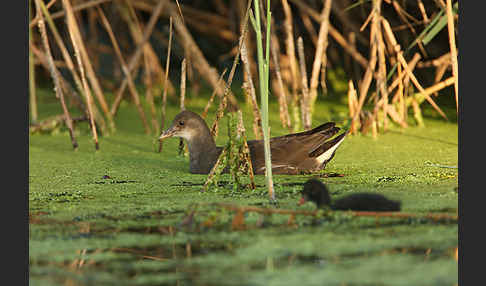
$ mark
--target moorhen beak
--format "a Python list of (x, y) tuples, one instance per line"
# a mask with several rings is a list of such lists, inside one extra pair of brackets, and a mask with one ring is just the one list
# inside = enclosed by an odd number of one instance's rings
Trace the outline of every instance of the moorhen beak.
[(159, 141), (163, 141), (164, 139), (169, 138), (173, 136), (174, 136), (175, 132), (175, 130), (170, 128), (166, 130), (160, 135), (159, 139), (158, 137)]
[[(270, 142), (272, 165), (272, 172), (275, 174), (298, 174), (316, 172), (324, 169), (326, 165), (334, 156), (337, 149), (343, 141), (348, 132), (344, 132), (339, 135), (334, 137), (341, 129), (335, 126), (335, 122), (328, 122), (307, 131), (271, 138)], [(187, 141), (190, 157), (190, 173), (208, 174), (217, 160), (223, 148), (216, 146), (214, 140), (206, 123), (199, 115), (191, 111), (185, 110), (176, 115), (170, 127), (161, 134), (159, 138), (160, 141), (170, 137), (179, 137), (183, 138)], [(247, 142), (249, 147), (252, 164), (255, 174), (265, 174), (264, 149), (263, 140), (251, 140)]]
[(299, 201), (298, 204), (299, 206), (305, 204), (306, 202), (305, 198), (303, 197), (305, 196), (302, 196)]

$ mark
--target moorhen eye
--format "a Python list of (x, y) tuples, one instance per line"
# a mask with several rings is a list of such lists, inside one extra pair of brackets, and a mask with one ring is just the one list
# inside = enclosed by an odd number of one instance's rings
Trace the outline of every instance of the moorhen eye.
[(179, 125), (182, 126), (184, 125), (184, 121), (179, 121)]

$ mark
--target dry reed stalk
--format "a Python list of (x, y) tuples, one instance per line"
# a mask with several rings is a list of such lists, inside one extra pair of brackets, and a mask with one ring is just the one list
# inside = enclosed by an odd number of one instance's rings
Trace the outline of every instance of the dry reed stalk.
[(151, 132), (146, 121), (145, 115), (141, 106), (140, 102), (140, 98), (135, 86), (131, 73), (124, 59), (117, 41), (110, 24), (108, 20), (100, 7), (97, 7), (97, 10), (100, 17), (102, 23), (109, 36), (116, 55), (119, 61), (126, 78), (128, 82), (129, 90), (136, 105), (139, 113), (142, 119), (145, 130), (147, 134)]
[(405, 71), (409, 76), (413, 83), (417, 88), (420, 92), (424, 93), (426, 99), (434, 108), (444, 119), (448, 120), (448, 119), (444, 112), (440, 108), (440, 107), (436, 105), (432, 98), (425, 93), (423, 88), (418, 81), (413, 73), (410, 69), (404, 57), (400, 47), (397, 42), (391, 30), (390, 25), (386, 19), (382, 18), (382, 24), (385, 30), (385, 34), (389, 39), (389, 40), (393, 45), (399, 61), (402, 65)]
[(432, 94), (437, 92), (442, 89), (453, 84), (454, 84), (455, 80), (454, 76), (452, 76), (443, 81), (433, 85), (433, 86), (427, 88), (420, 92), (415, 94), (415, 96), (419, 97), (424, 97)]
[(412, 108), (413, 106), (414, 117), (419, 127), (423, 127), (425, 126), (423, 120), (421, 110), (418, 103), (416, 99), (412, 97), (411, 100)]
[[(186, 62), (186, 58), (184, 58), (181, 64), (181, 73), (180, 94), (180, 107), (181, 111), (185, 111), (185, 103), (186, 83), (186, 67), (187, 69)], [(183, 155), (187, 156), (187, 152), (184, 152), (184, 143), (183, 138), (179, 138), (179, 152), (178, 150), (179, 155), (185, 154)]]
[[(81, 57), (87, 56), (86, 54), (82, 55), (79, 47), (82, 46), (82, 40), (79, 29), (77, 25), (71, 5), (69, 0), (62, 0), (63, 6), (66, 11), (66, 20), (69, 33), (72, 42), (76, 57), (83, 86), (83, 92), (86, 98), (86, 100), (92, 133), (95, 146), (95, 150), (99, 150), (99, 145), (97, 132), (93, 114), (93, 109), (92, 107), (94, 104), (90, 88), (86, 79), (83, 62), (83, 58)], [(90, 62), (87, 58), (85, 62)]]
[[(214, 35), (225, 41), (234, 42), (238, 37), (231, 29), (229, 22), (226, 17), (210, 13), (190, 7), (186, 5), (178, 5), (179, 15), (186, 15), (183, 22), (188, 25), (202, 33), (210, 35)], [(141, 1), (135, 0), (131, 0), (134, 7), (141, 10), (150, 12), (152, 9), (151, 5)], [(214, 27), (218, 27), (218, 29), (214, 29)]]
[[(407, 19), (407, 17), (417, 23), (419, 23), (419, 21), (414, 18), (407, 13), (399, 4), (398, 1), (393, 1), (392, 4), (399, 17), (408, 27), (416, 39), (418, 35), (414, 27), (410, 23)], [(417, 44), (424, 57), (427, 57), (427, 54), (423, 45), (421, 41), (418, 41)]]
[[(142, 40), (138, 43), (135, 51), (128, 62), (128, 66), (129, 72), (132, 72), (139, 63), (140, 56), (142, 55), (144, 47), (146, 43), (151, 35), (159, 17), (164, 7), (168, 0), (161, 0), (153, 10), (149, 20), (143, 32), (143, 36)], [(123, 93), (128, 83), (128, 79), (125, 75), (119, 88), (116, 93), (115, 99), (112, 105), (111, 110), (111, 114), (115, 115), (117, 111), (123, 95)], [(143, 118), (146, 116), (142, 116), (143, 109), (138, 109), (141, 117)], [(168, 81), (164, 81), (164, 88), (167, 82)], [(131, 77), (134, 78), (134, 76)]]
[(33, 52), (29, 49), (29, 106), (31, 118), (30, 118), (33, 123), (37, 122), (38, 118), (37, 100), (36, 95), (35, 73), (34, 58)]
[[(62, 90), (69, 96), (71, 100), (70, 102), (76, 106), (83, 113), (87, 114), (87, 109), (84, 103), (82, 98), (78, 95), (67, 80), (63, 78), (63, 77), (59, 72), (57, 75), (59, 79), (61, 86)], [(47, 70), (50, 69), (47, 57), (39, 50), (33, 45), (31, 45), (30, 48), (37, 58), (42, 66)], [(93, 106), (94, 118), (95, 116), (95, 122), (100, 122), (104, 123), (103, 117), (100, 114), (96, 107), (97, 106)]]
[(430, 21), (425, 9), (424, 5), (422, 1), (423, 0), (417, 0), (417, 3), (421, 13), (422, 14), (423, 22), (426, 25)]
[(322, 89), (323, 94), (327, 95), (328, 91), (327, 88), (326, 77), (327, 59), (327, 55), (325, 52), (322, 56), (321, 70), (320, 85)]
[[(361, 69), (359, 64), (356, 60), (352, 62), (353, 78), (353, 80), (357, 81), (360, 77)], [(357, 48), (356, 38), (357, 38), (355, 33), (354, 32), (350, 32), (348, 36), (348, 41), (351, 47), (355, 49)], [(324, 66), (324, 62), (323, 60), (323, 64)]]
[[(421, 58), (421, 56), (419, 53), (415, 53), (413, 57), (410, 61), (408, 65), (409, 68), (412, 73), (413, 73), (416, 66)], [(404, 88), (405, 90), (409, 91), (410, 77), (408, 73), (405, 73), (405, 76), (403, 80)], [(397, 56), (397, 61), (398, 59), (398, 54)]]
[(310, 104), (310, 96), (309, 92), (307, 75), (304, 50), (304, 46), (302, 37), (299, 37), (297, 41), (297, 47), (299, 58), (299, 62), (301, 78), (301, 85), (302, 85), (300, 102), (301, 116), (301, 121), (302, 119), (304, 129), (306, 130), (310, 129), (311, 125), (311, 117), (312, 117)]
[[(249, 74), (257, 74), (257, 66), (253, 52), (257, 48), (254, 48), (255, 44), (254, 39), (255, 36), (250, 32), (245, 38), (245, 42), (244, 43), (246, 48), (246, 52), (251, 73)], [(246, 10), (247, 0), (238, 0), (236, 2), (238, 21), (237, 23), (241, 23), (244, 21)], [(243, 74), (243, 82), (247, 81), (247, 74), (245, 71)], [(237, 47), (235, 45), (232, 55), (237, 53)], [(242, 32), (242, 28), (240, 24), (240, 35)], [(249, 100), (249, 96), (245, 99)], [(235, 25), (236, 27), (236, 22)]]
[(272, 42), (271, 49), (272, 58), (274, 63), (275, 73), (280, 93), (278, 93), (279, 110), (280, 118), (282, 123), (282, 127), (287, 128), (290, 132), (292, 128), (289, 114), (288, 110), (287, 97), (287, 89), (283, 83), (278, 56), (279, 56), (278, 40), (274, 32), (272, 34)]
[[(330, 22), (328, 25), (329, 32), (328, 30), (329, 35), (335, 39), (338, 44), (342, 46), (346, 52), (347, 52), (364, 68), (368, 67), (368, 62), (353, 46), (348, 44), (346, 40)], [(321, 22), (321, 15), (309, 6), (300, 0), (289, 0), (292, 2), (304, 13), (307, 14), (317, 22)], [(357, 33), (357, 37), (363, 44), (367, 45), (367, 41), (358, 34)], [(282, 2), (287, 2), (286, 0), (282, 0)], [(285, 5), (284, 8), (285, 11)]]
[(387, 108), (388, 106), (388, 92), (386, 88), (386, 66), (385, 49), (385, 45), (383, 37), (380, 23), (381, 15), (381, 0), (376, 0), (373, 2), (376, 7), (376, 17), (373, 17), (373, 25), (375, 25), (375, 39), (377, 46), (378, 58), (378, 62), (377, 85), (382, 97), (383, 101), (383, 131), (387, 132), (388, 126)]
[[(99, 5), (106, 2), (110, 2), (113, 0), (92, 0), (94, 1), (85, 2), (81, 4), (73, 6), (73, 12), (77, 12), (83, 10)], [(52, 19), (57, 19), (65, 16), (65, 10), (63, 10), (52, 14)], [(37, 23), (39, 19), (36, 16), (29, 24), (29, 28), (30, 28), (34, 27)], [(50, 3), (45, 6), (48, 8), (56, 1), (51, 1)]]
[(315, 53), (310, 82), (309, 101), (309, 109), (310, 114), (309, 119), (310, 122), (309, 127), (312, 122), (312, 116), (314, 109), (315, 101), (317, 97), (317, 89), (319, 82), (319, 75), (321, 72), (321, 67), (323, 55), (325, 56), (328, 43), (329, 18), (330, 14), (332, 1), (330, 0), (326, 0), (321, 14), (321, 20), (318, 38)]
[[(216, 89), (215, 91), (214, 89), (213, 92), (205, 107), (203, 112), (201, 116), (204, 120), (205, 119), (208, 113), (209, 109), (212, 104), (217, 93)], [(224, 76), (227, 71), (227, 68), (225, 68), (219, 77), (218, 82), (219, 80), (219, 83), (216, 88), (218, 88), (222, 86), (222, 81)]]
[(359, 32), (363, 32), (364, 30), (371, 21), (372, 18), (374, 14), (374, 8), (369, 14), (367, 18), (362, 25), (359, 30)]
[(75, 69), (75, 66), (67, 49), (57, 29), (47, 8), (41, 0), (40, 7), (52, 33), (57, 45), (60, 50), (67, 68), (68, 68), (71, 73), (79, 91), (83, 91), (83, 87), (78, 73)]
[(285, 16), (284, 26), (285, 28), (286, 37), (285, 41), (286, 45), (286, 53), (289, 60), (290, 71), (291, 75), (291, 85), (292, 89), (291, 102), (292, 114), (294, 123), (293, 126), (295, 132), (300, 128), (301, 124), (300, 120), (298, 102), (298, 88), (300, 84), (298, 79), (299, 75), (296, 55), (295, 54), (295, 49), (293, 31), (293, 21), (292, 12), (289, 5), (287, 0), (282, 0), (282, 4)]
[(357, 97), (357, 93), (354, 87), (352, 80), (349, 80), (348, 83), (348, 94), (347, 92), (348, 98), (348, 103), (349, 117), (352, 118), (353, 118), (357, 110), (358, 101)]
[(331, 25), (329, 23), (329, 35), (331, 35), (338, 44), (342, 46), (347, 53), (364, 68), (366, 68), (369, 64), (367, 59), (361, 55), (354, 45), (349, 44), (347, 40), (340, 34), (338, 30)]
[(229, 150), (228, 147), (224, 148), (223, 149), (214, 165), (209, 173), (201, 191), (203, 192), (207, 191), (208, 188), (210, 184), (214, 182), (214, 178), (219, 174), (216, 173), (221, 173), (222, 171), (220, 164), (226, 163), (227, 159), (227, 154)]
[(407, 123), (403, 120), (403, 118), (399, 112), (398, 113), (394, 106), (388, 104), (383, 108), (387, 110), (387, 113), (393, 121), (400, 125), (402, 128), (406, 128), (408, 127)]
[[(125, 0), (126, 5), (117, 5), (121, 16), (127, 24), (129, 28), (130, 35), (134, 40), (136, 44), (143, 42), (143, 29), (142, 25), (138, 19), (135, 9), (134, 9), (131, 1)], [(163, 71), (158, 58), (150, 42), (147, 40), (143, 47), (143, 51), (144, 57), (148, 57), (150, 66), (154, 74), (154, 78), (162, 78)]]
[[(167, 55), (166, 59), (165, 72), (165, 82), (167, 82), (169, 70), (170, 63), (170, 59), (173, 29), (172, 30), (173, 24), (172, 17), (170, 17), (169, 20), (169, 39)], [(162, 100), (162, 102), (160, 130), (163, 131), (164, 129), (166, 115), (167, 93), (167, 84), (164, 84)], [(160, 153), (162, 150), (163, 146), (163, 142), (159, 140), (159, 145), (158, 152)]]
[(315, 45), (313, 46), (317, 46), (318, 39), (318, 35), (308, 14), (306, 14), (301, 11), (300, 12), (301, 19), (305, 27), (311, 38), (312, 42)]
[(261, 123), (260, 110), (259, 112), (258, 106), (256, 102), (254, 102), (252, 92), (253, 94), (255, 90), (251, 88), (249, 82), (245, 80), (242, 87), (244, 91), (247, 100), (251, 106), (253, 113), (253, 119), (252, 126), (254, 135), (256, 140), (260, 140), (263, 137)]
[[(179, 38), (183, 47), (187, 55), (190, 55), (194, 66), (198, 71), (211, 85), (214, 89), (219, 91), (219, 89), (216, 89), (218, 82), (218, 75), (217, 70), (210, 66), (201, 50), (197, 45), (189, 31), (182, 21), (178, 11), (173, 3), (168, 3), (168, 7), (169, 15), (174, 18), (174, 23), (175, 29), (178, 33), (180, 37)], [(237, 108), (238, 104), (237, 100), (231, 91), (229, 91), (228, 98), (230, 103), (233, 107)], [(218, 94), (221, 96), (224, 94)]]
[(442, 0), (434, 0), (435, 3), (437, 7), (442, 9), (445, 10), (446, 10), (446, 5), (444, 1)]
[(180, 93), (180, 107), (181, 111), (184, 111), (185, 109), (185, 102), (186, 84), (186, 70), (187, 68), (186, 59), (184, 58), (181, 64), (181, 74)]
[[(390, 93), (400, 84), (402, 84), (406, 86), (408, 85), (409, 78), (408, 74), (402, 72), (400, 76), (399, 74), (392, 83), (388, 87), (387, 91)], [(421, 57), (419, 53), (415, 53), (414, 56), (408, 63), (409, 68), (413, 71), (416, 65), (420, 59)], [(398, 66), (402, 65), (398, 63), (397, 66)]]
[(253, 114), (253, 128), (255, 139), (259, 140), (263, 137), (262, 124), (259, 107), (257, 101), (255, 88), (253, 83), (250, 65), (248, 58), (246, 45), (244, 42), (240, 50), (241, 54), (241, 59), (244, 64), (244, 72), (246, 76), (244, 81), (243, 86), (247, 99), (251, 106)]
[(458, 113), (458, 68), (457, 51), (455, 38), (454, 23), (454, 19), (452, 11), (452, 0), (446, 0), (447, 9), (446, 9), (448, 28), (449, 41), (450, 47), (452, 66), (452, 72), (455, 80), (454, 85), (456, 105), (456, 110)]
[[(53, 116), (36, 123), (30, 124), (29, 127), (29, 133), (32, 134), (38, 132), (44, 132), (49, 131), (57, 127), (66, 122), (66, 118), (65, 114), (61, 114), (59, 115)], [(71, 118), (72, 123), (74, 128), (74, 122), (85, 121), (89, 119), (85, 116), (80, 116), (82, 117), (77, 117)]]
[[(407, 109), (404, 92), (404, 86), (402, 81), (399, 81), (397, 93), (398, 94), (399, 106), (399, 115), (403, 122), (406, 124), (407, 120)], [(398, 62), (397, 67), (398, 78), (401, 78), (403, 73), (402, 71), (402, 67), (400, 63), (399, 64)]]
[[(351, 122), (350, 133), (352, 134), (357, 132), (358, 119), (366, 97), (376, 67), (377, 61), (377, 45), (375, 40), (376, 26), (371, 24), (370, 35), (371, 48), (370, 55), (370, 59), (364, 75), (360, 85), (359, 86), (359, 93), (360, 93), (359, 97), (358, 106), (356, 112), (353, 117)], [(375, 5), (371, 13), (373, 13), (372, 17), (376, 17), (378, 16), (375, 10)]]
[(249, 145), (248, 147), (247, 140), (246, 131), (244, 125), (242, 113), (241, 109), (237, 111), (238, 118), (237, 133), (243, 140), (243, 149), (242, 151), (243, 155), (243, 159), (248, 169), (248, 173), (250, 180), (250, 188), (254, 191), (256, 187), (254, 179), (254, 173), (251, 159)]
[(226, 29), (223, 28), (218, 26), (218, 29), (213, 28), (216, 27), (211, 23), (206, 22), (189, 18), (188, 16), (187, 19), (186, 23), (190, 26), (194, 28), (196, 30), (204, 34), (216, 36), (217, 37), (228, 42), (234, 42), (238, 37), (233, 31)]
[(417, 64), (417, 67), (421, 68), (432, 67), (439, 67), (445, 65), (450, 65), (451, 63), (451, 54), (452, 53), (448, 52), (443, 55), (435, 59), (434, 59), (427, 61), (423, 61)]
[[(450, 65), (451, 64), (443, 64), (442, 66), (438, 66), (436, 69), (434, 79), (434, 83), (436, 83), (440, 82), (443, 77), (445, 73), (448, 69)], [(436, 92), (435, 91), (434, 96), (438, 96), (438, 93)]]
[(363, 45), (367, 47), (369, 46), (369, 41), (363, 36), (355, 22), (353, 22), (350, 18), (350, 14), (346, 12), (344, 7), (350, 6), (351, 2), (349, 1), (335, 1), (332, 6), (331, 9), (332, 7), (333, 16), (337, 16), (340, 21), (349, 31), (355, 35), (357, 40)]
[[(223, 115), (227, 105), (228, 97), (231, 91), (230, 89), (238, 62), (239, 61), (242, 48), (244, 45), (244, 41), (247, 33), (248, 27), (248, 23), (249, 15), (251, 4), (251, 0), (248, 0), (248, 3), (244, 19), (241, 25), (241, 34), (239, 40), (237, 53), (234, 58), (231, 70), (230, 71), (223, 95), (220, 101), (220, 104), (217, 111), (216, 116), (211, 129), (211, 133), (213, 137), (217, 137), (218, 133), (218, 124)], [(233, 109), (239, 110), (238, 105), (233, 105), (232, 108)]]
[[(96, 98), (102, 110), (108, 121), (110, 131), (115, 132), (115, 125), (112, 114), (109, 112), (109, 108), (105, 98), (99, 81), (97, 77), (92, 64), (81, 34), (78, 23), (76, 20), (74, 12), (72, 12), (72, 30), (75, 34), (74, 37), (77, 38), (79, 37), (79, 41), (76, 39), (79, 51), (80, 59), (83, 63), (83, 67), (85, 68), (86, 75), (90, 82), (94, 92)], [(69, 7), (72, 7), (69, 2)]]
[(156, 117), (156, 109), (154, 101), (153, 88), (153, 84), (152, 71), (150, 67), (149, 59), (145, 54), (144, 57), (144, 69), (145, 71), (144, 82), (146, 90), (145, 97), (146, 97), (146, 101), (150, 107), (151, 121), (155, 136), (160, 134), (159, 125)]
[(78, 146), (77, 140), (74, 135), (73, 124), (69, 111), (65, 103), (64, 96), (59, 78), (59, 73), (56, 67), (55, 67), (53, 58), (51, 53), (49, 44), (43, 15), (41, 9), (41, 0), (35, 0), (37, 17), (38, 17), (38, 26), (41, 36), (46, 55), (47, 61), (49, 66), (49, 70), (54, 82), (55, 88), (55, 92), (56, 96), (60, 101), (61, 106), (65, 117), (65, 122), (69, 130), (72, 145), (74, 150), (77, 150)]
[(229, 11), (228, 7), (225, 5), (225, 1), (221, 0), (213, 0), (214, 6), (218, 12), (219, 13), (223, 15), (228, 15)]
[[(82, 98), (75, 92), (70, 83), (66, 81), (62, 75), (59, 72), (57, 75), (62, 89), (65, 93), (71, 99), (70, 103), (74, 104), (83, 113), (87, 114), (87, 109), (84, 103)], [(46, 55), (39, 50), (33, 45), (31, 45), (30, 48), (39, 61), (39, 62), (45, 69), (49, 71), (50, 67)], [(103, 119), (96, 108), (94, 108), (95, 121), (98, 122), (98, 119), (104, 123)]]
[[(91, 61), (95, 69), (99, 71), (99, 65), (100, 65), (98, 49), (100, 47), (99, 40), (98, 30), (96, 25), (97, 23), (97, 13), (94, 9), (90, 9), (86, 11), (87, 15), (87, 19), (89, 32), (89, 37), (86, 44), (87, 46)], [(98, 7), (100, 6), (95, 6)]]
[[(29, 48), (29, 102), (29, 106), (31, 117), (31, 122), (36, 123), (38, 119), (38, 115), (37, 102), (36, 94), (35, 73), (34, 56), (32, 50)], [(29, 19), (33, 18), (32, 7), (31, 9), (32, 4), (32, 0), (29, 0)], [(33, 44), (32, 35), (32, 28), (29, 27), (29, 47)]]

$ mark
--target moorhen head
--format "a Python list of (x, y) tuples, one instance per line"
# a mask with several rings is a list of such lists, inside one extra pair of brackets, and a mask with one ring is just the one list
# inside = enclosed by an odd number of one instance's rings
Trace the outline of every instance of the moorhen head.
[[(339, 132), (340, 128), (335, 126), (335, 122), (328, 122), (307, 131), (271, 138), (270, 142), (272, 166), (272, 172), (275, 174), (297, 174), (317, 172), (325, 168), (326, 164), (334, 157), (336, 150), (343, 141), (348, 132), (345, 132), (333, 138), (331, 138)], [(215, 142), (205, 121), (196, 113), (186, 110), (176, 115), (170, 127), (161, 134), (158, 140), (163, 140), (170, 137), (179, 137), (183, 138), (187, 141), (190, 155), (190, 173), (208, 174), (217, 160), (223, 148), (216, 146)], [(250, 152), (250, 157), (255, 174), (265, 174), (264, 149), (263, 140), (251, 140), (247, 141)]]
[(310, 179), (305, 183), (301, 192), (301, 197), (299, 201), (298, 205), (301, 205), (309, 201), (315, 203), (318, 208), (321, 208), (325, 206), (329, 206), (331, 203), (331, 198), (326, 186), (320, 181), (316, 179)]
[(203, 119), (197, 114), (191, 111), (185, 110), (176, 115), (172, 122), (171, 126), (160, 135), (159, 140), (161, 141), (170, 137), (179, 137), (185, 139), (188, 145), (190, 160), (190, 172), (196, 174), (208, 174), (216, 162), (222, 150), (222, 147), (217, 147), (208, 127)]

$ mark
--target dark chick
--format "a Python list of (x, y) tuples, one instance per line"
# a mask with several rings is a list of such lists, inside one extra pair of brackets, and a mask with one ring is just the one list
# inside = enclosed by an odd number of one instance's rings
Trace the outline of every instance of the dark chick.
[[(343, 141), (348, 132), (344, 132), (332, 139), (330, 139), (341, 130), (333, 122), (329, 122), (304, 132), (297, 133), (271, 138), (270, 142), (272, 165), (272, 172), (275, 174), (299, 174), (313, 172), (324, 169), (327, 163), (334, 157), (336, 150)], [(216, 146), (215, 142), (206, 123), (198, 114), (187, 110), (176, 115), (170, 127), (161, 134), (158, 140), (163, 140), (170, 137), (180, 137), (186, 140), (190, 155), (190, 172), (198, 174), (208, 174), (216, 162), (219, 155), (222, 151), (222, 147)], [(265, 174), (264, 149), (263, 140), (252, 140), (248, 142), (253, 169), (256, 174)]]
[(320, 181), (316, 179), (310, 179), (304, 184), (304, 188), (301, 192), (302, 196), (299, 202), (300, 205), (308, 201), (314, 202), (319, 209), (327, 206), (334, 210), (373, 211), (400, 211), (401, 203), (398, 201), (391, 200), (380, 194), (370, 193), (360, 193), (348, 195), (342, 198), (332, 201), (327, 187)]

